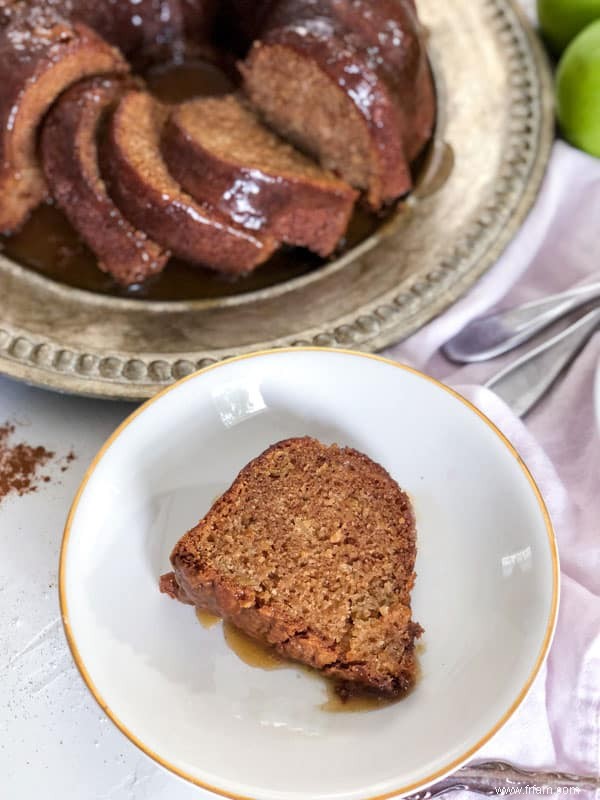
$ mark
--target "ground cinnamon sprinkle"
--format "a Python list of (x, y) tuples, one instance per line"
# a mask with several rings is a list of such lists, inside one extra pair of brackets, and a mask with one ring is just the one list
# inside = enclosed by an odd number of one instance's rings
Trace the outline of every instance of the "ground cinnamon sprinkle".
[(64, 462), (61, 468), (61, 472), (65, 472), (68, 468), (71, 463), (76, 459), (76, 454), (72, 451), (70, 451), (64, 459), (65, 464)]
[(10, 439), (15, 430), (15, 426), (7, 423), (0, 427), (0, 502), (10, 494), (14, 493), (20, 496), (35, 491), (40, 480), (48, 482), (50, 477), (40, 475), (41, 470), (55, 454), (47, 450), (43, 446), (34, 447), (25, 443), (10, 444)]

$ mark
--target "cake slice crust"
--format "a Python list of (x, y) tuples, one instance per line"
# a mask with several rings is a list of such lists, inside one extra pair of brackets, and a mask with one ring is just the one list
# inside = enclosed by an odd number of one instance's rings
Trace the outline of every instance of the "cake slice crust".
[(8, 234), (19, 229), (33, 209), (46, 197), (47, 189), (37, 151), (37, 133), (44, 116), (58, 96), (73, 83), (90, 76), (101, 74), (122, 74), (129, 71), (129, 67), (117, 50), (84, 25), (66, 22), (51, 10), (29, 9), (26, 5), (0, 32), (0, 48), (2, 52), (4, 79), (0, 87), (0, 230)]
[(41, 153), (46, 179), (55, 201), (97, 257), (99, 269), (112, 275), (119, 284), (126, 286), (137, 284), (160, 272), (168, 261), (169, 253), (136, 228), (125, 218), (109, 196), (100, 172), (97, 142), (100, 127), (124, 93), (135, 85), (134, 81), (108, 77), (88, 79), (77, 84), (62, 95), (46, 117), (41, 136)]
[(180, 600), (223, 617), (254, 638), (274, 647), (281, 655), (304, 663), (348, 685), (392, 696), (408, 692), (416, 678), (415, 640), (422, 630), (411, 618), (410, 594), (415, 577), (416, 537), (414, 517), (409, 498), (380, 465), (353, 449), (326, 445), (306, 437), (281, 441), (248, 464), (204, 518), (176, 544), (171, 557), (173, 572), (161, 577), (161, 590)]

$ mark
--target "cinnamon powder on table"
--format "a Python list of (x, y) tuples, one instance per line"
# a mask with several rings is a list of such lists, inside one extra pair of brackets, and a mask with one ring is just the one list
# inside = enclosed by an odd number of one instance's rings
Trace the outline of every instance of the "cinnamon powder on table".
[(15, 425), (7, 423), (0, 427), (0, 503), (10, 494), (24, 495), (36, 490), (40, 481), (48, 482), (51, 478), (40, 474), (43, 467), (53, 458), (55, 454), (41, 446), (35, 447), (25, 443), (10, 444), (10, 439), (15, 430)]

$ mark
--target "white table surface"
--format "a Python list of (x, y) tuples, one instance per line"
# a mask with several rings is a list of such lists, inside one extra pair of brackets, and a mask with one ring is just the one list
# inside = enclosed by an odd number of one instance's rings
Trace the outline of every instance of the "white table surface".
[[(36, 492), (22, 497), (8, 496), (0, 504), (0, 799), (15, 800), (187, 800), (214, 796), (184, 783), (158, 767), (125, 739), (106, 717), (89, 694), (71, 658), (60, 619), (57, 586), (58, 559), (63, 528), (70, 503), (90, 461), (109, 434), (134, 406), (67, 397), (17, 384), (0, 377), (0, 425), (9, 420), (18, 423), (13, 441), (25, 441), (55, 451), (58, 460), (43, 472), (53, 479), (40, 485)], [(72, 448), (77, 457), (63, 473), (59, 458), (67, 455)]]

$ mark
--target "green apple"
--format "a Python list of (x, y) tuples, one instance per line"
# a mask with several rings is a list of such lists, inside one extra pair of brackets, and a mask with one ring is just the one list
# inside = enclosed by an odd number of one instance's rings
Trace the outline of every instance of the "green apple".
[(556, 78), (558, 118), (565, 138), (577, 147), (595, 156), (600, 158), (600, 18), (587, 27), (573, 40), (564, 53), (559, 64)]
[(540, 27), (548, 44), (555, 55), (559, 55), (579, 32), (591, 22), (600, 18), (600, 0), (537, 0), (538, 19)]

